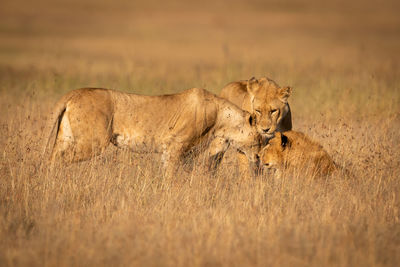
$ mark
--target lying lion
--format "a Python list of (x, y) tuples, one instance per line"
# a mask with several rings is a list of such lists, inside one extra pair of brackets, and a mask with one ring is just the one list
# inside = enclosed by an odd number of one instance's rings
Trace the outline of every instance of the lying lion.
[(230, 145), (245, 155), (252, 164), (256, 161), (260, 145), (259, 136), (249, 113), (242, 110), (230, 102), (203, 89), (190, 89), (177, 94), (158, 96), (147, 96), (124, 93), (115, 90), (91, 88), (85, 88), (72, 91), (62, 97), (56, 106), (51, 123), (51, 132), (44, 152), (51, 151), (51, 160), (61, 159), (70, 162), (86, 160), (102, 152), (110, 142), (118, 147), (126, 147), (136, 151), (162, 153), (162, 161), (168, 175), (172, 175), (183, 155), (194, 146), (202, 142), (207, 144), (206, 151), (211, 159), (220, 159)]
[(308, 138), (307, 136), (300, 132), (292, 131), (287, 131), (282, 133), (278, 132), (276, 134), (261, 151), (260, 156), (260, 164), (264, 171), (276, 170), (279, 177), (284, 169), (288, 169), (300, 172), (306, 172), (312, 175), (322, 176), (330, 174), (337, 170), (337, 167), (331, 158), (322, 146)]

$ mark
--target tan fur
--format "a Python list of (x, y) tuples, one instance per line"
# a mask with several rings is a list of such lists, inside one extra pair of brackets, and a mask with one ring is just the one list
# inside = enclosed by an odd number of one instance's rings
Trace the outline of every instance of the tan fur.
[(260, 154), (260, 163), (264, 170), (277, 170), (279, 174), (285, 169), (289, 169), (297, 171), (310, 173), (316, 175), (327, 175), (337, 170), (337, 167), (331, 158), (321, 145), (313, 141), (301, 132), (291, 131), (281, 133), (277, 132), (276, 134), (262, 150)]
[(257, 129), (261, 135), (269, 139), (273, 137), (275, 131), (286, 131), (291, 130), (292, 126), (290, 107), (287, 101), (288, 98), (291, 94), (292, 89), (289, 87), (281, 87), (268, 78), (262, 78), (258, 79), (252, 78), (252, 79), (245, 81), (234, 82), (227, 85), (220, 91), (220, 96), (227, 99), (244, 110), (249, 112), (255, 116)]
[[(247, 80), (230, 83), (223, 88), (220, 93), (220, 96), (227, 99), (244, 110), (251, 113), (254, 116), (257, 130), (264, 138), (264, 142), (273, 137), (276, 131), (287, 131), (292, 129), (292, 123), (290, 107), (287, 101), (291, 93), (292, 89), (289, 87), (281, 87), (272, 80), (265, 77), (258, 80), (254, 78)], [(240, 172), (242, 176), (248, 176), (251, 172), (247, 168), (248, 165), (246, 157), (241, 154), (237, 154), (237, 158), (239, 163)]]
[(203, 140), (207, 140), (208, 145), (207, 152), (212, 159), (223, 154), (230, 145), (244, 153), (251, 162), (255, 162), (259, 148), (260, 140), (256, 128), (252, 126), (250, 114), (240, 109), (233, 104), (203, 89), (190, 89), (174, 95), (154, 96), (146, 96), (124, 93), (113, 90), (90, 88), (85, 88), (72, 91), (63, 97), (56, 106), (53, 117), (51, 130), (47, 147), (51, 152), (51, 159), (60, 158), (67, 161), (79, 161), (88, 159), (102, 152), (110, 142), (119, 147), (126, 147), (136, 151), (149, 151), (162, 153), (162, 159), (167, 170), (171, 174), (184, 153)]

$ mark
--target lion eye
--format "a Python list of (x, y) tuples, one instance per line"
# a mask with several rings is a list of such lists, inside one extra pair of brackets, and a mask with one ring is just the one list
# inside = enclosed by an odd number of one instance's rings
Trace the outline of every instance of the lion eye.
[(261, 111), (257, 109), (254, 111), (258, 114), (261, 114)]
[(269, 112), (272, 114), (273, 114), (277, 112), (277, 109), (274, 109)]

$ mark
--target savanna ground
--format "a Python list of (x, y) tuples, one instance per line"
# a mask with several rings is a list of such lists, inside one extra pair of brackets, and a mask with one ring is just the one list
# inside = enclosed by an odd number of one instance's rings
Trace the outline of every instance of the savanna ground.
[[(400, 21), (398, 1), (224, 1), (142, 1), (6, 1), (0, 4), (0, 266), (127, 266), (396, 266), (400, 261)], [(110, 147), (105, 154), (87, 162), (50, 168), (41, 162), (41, 150), (47, 134), (44, 130), (46, 118), (57, 99), (71, 89), (82, 87), (103, 87), (144, 94), (172, 93), (193, 87), (204, 87), (216, 93), (228, 82), (253, 77), (269, 76), (280, 84), (293, 86), (294, 92), (290, 99), (295, 129), (306, 133), (321, 143), (337, 162), (351, 171), (354, 177), (335, 176), (328, 179), (311, 179), (305, 171), (278, 179), (260, 176), (250, 180), (240, 179), (233, 161), (228, 159), (213, 179), (194, 168), (171, 179), (163, 178), (157, 156), (135, 154)]]

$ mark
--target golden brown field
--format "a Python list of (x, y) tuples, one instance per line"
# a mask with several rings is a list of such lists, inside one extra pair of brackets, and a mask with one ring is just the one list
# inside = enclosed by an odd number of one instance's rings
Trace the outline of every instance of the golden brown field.
[[(248, 1), (94, 1), (17, 1), (5, 0), (0, 5), (0, 266), (397, 266), (400, 261), (400, 62), (400, 5), (398, 1), (267, 1), (256, 0)], [(174, 179), (163, 179), (156, 155), (139, 156), (110, 146), (106, 154), (89, 161), (51, 169), (41, 161), (42, 146), (47, 135), (44, 129), (46, 119), (57, 99), (69, 90), (81, 87), (103, 87), (144, 94), (172, 93), (193, 87), (203, 87), (217, 93), (227, 82), (253, 77), (269, 76), (281, 85), (291, 85), (295, 89), (290, 99), (295, 130), (303, 131), (323, 145), (336, 162), (348, 169), (354, 177), (337, 176), (326, 179), (312, 179), (305, 173), (285, 176), (281, 179), (260, 176), (250, 180), (240, 179), (231, 154), (213, 179), (199, 171), (196, 164), (191, 172), (182, 172)]]

